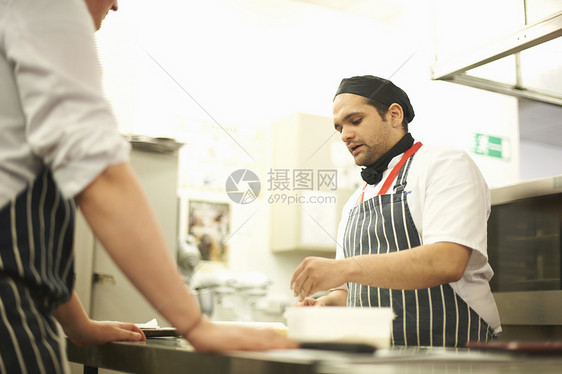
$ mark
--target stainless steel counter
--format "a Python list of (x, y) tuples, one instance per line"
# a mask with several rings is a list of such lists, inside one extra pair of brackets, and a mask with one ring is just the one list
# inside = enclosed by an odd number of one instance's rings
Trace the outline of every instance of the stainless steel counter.
[(314, 363), (307, 359), (275, 357), (266, 357), (262, 355), (244, 354), (206, 354), (194, 352), (193, 348), (184, 339), (176, 338), (152, 338), (142, 342), (116, 342), (103, 345), (81, 348), (76, 346), (67, 340), (67, 353), (69, 361), (84, 365), (86, 373), (96, 373), (92, 368), (102, 368), (133, 373), (232, 373), (250, 374), (255, 373), (270, 373), (283, 374), (287, 373), (306, 374), (313, 373)]
[(85, 365), (85, 373), (95, 373), (97, 367), (134, 373), (214, 373), (221, 374), (308, 373), (331, 374), (394, 373), (454, 373), (458, 374), (471, 373), (559, 373), (562, 366), (562, 356), (530, 356), (501, 353), (482, 352), (468, 349), (412, 348), (396, 348), (378, 351), (373, 354), (357, 354), (310, 350), (294, 350), (259, 352), (234, 352), (226, 354), (203, 354), (194, 352), (185, 340), (173, 338), (155, 338), (140, 343), (126, 342), (117, 342), (95, 347), (79, 348), (68, 342), (68, 357), (70, 361)]

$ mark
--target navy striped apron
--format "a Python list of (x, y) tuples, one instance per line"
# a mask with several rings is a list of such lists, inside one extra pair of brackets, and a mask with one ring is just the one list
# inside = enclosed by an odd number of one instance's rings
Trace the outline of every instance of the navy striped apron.
[[(392, 290), (352, 283), (348, 283), (347, 307), (392, 307), (396, 316), (393, 322), (392, 337), (392, 345), (407, 346), (447, 346), (452, 347), (465, 346), (468, 341), (488, 341), (493, 339), (493, 331), (482, 318), (455, 293), (449, 283), (431, 288), (414, 290)], [(343, 247), (346, 258), (366, 254), (379, 254), (404, 250), (421, 245), (421, 240), (410, 213), (407, 202), (406, 179), (413, 156), (400, 168), (394, 189), (396, 193), (378, 195), (358, 205), (351, 210), (345, 230)]]
[(60, 333), (60, 328), (52, 315), (53, 309), (70, 298), (74, 282), (73, 255), (72, 249), (73, 243), (75, 207), (73, 201), (64, 199), (48, 170), (44, 169), (38, 176), (36, 180), (0, 209), (0, 373), (63, 373), (66, 366), (64, 339)]

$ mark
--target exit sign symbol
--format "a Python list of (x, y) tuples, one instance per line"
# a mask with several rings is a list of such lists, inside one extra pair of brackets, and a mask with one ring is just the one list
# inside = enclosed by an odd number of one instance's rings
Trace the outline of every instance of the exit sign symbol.
[(480, 133), (474, 133), (474, 147), (473, 152), (476, 154), (502, 159), (510, 159), (509, 144), (509, 139)]

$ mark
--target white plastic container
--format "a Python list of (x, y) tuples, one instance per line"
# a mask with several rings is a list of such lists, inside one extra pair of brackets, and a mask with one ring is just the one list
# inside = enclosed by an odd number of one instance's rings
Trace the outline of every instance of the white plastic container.
[(343, 307), (291, 307), (286, 310), (285, 315), (287, 321), (288, 337), (300, 342), (324, 342), (347, 343), (360, 343), (372, 345), (378, 348), (389, 348), (394, 314), (393, 310), (389, 307), (373, 308)]

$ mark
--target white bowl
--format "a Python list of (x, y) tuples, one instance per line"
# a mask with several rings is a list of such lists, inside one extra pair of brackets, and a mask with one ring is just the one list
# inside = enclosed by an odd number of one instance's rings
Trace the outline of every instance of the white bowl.
[(355, 343), (369, 344), (378, 348), (389, 348), (392, 328), (392, 321), (395, 316), (392, 308), (387, 307), (375, 308), (343, 307), (291, 307), (286, 310), (285, 315), (287, 321), (288, 337), (300, 342), (322, 342)]

